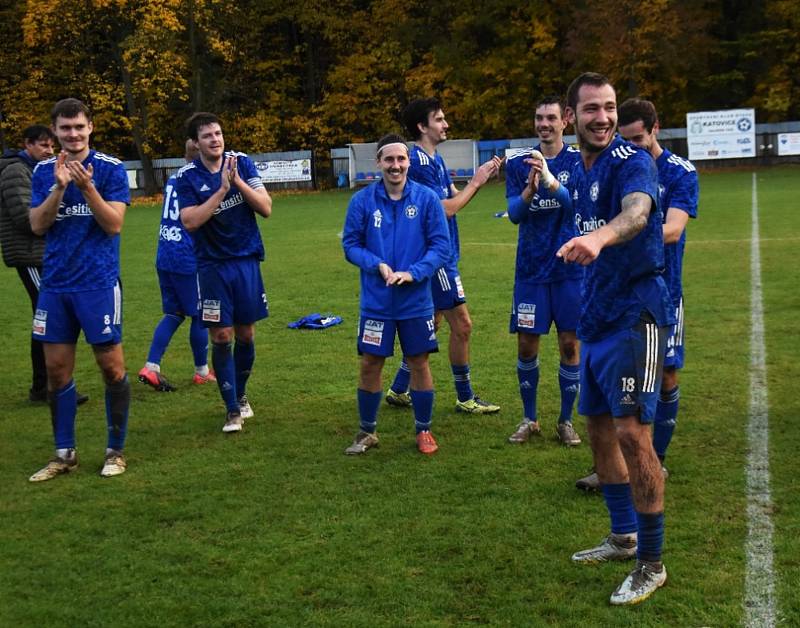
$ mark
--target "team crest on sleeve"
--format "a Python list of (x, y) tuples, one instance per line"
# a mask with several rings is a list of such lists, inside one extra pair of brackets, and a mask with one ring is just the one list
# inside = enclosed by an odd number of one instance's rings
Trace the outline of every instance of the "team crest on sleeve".
[(382, 215), (379, 209), (377, 209), (372, 213), (375, 228), (379, 228), (381, 227)]
[(596, 180), (595, 182), (593, 182), (590, 188), (590, 197), (592, 201), (592, 202), (596, 202), (599, 196), (599, 184)]
[(406, 217), (410, 219), (414, 219), (418, 214), (418, 210), (416, 206), (412, 204), (412, 205), (407, 206), (405, 209), (405, 213)]

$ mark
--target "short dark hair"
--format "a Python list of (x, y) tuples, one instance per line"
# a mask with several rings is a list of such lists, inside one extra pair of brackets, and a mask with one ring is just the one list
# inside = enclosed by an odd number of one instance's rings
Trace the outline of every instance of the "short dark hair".
[(609, 79), (603, 75), (593, 72), (585, 72), (572, 81), (567, 91), (566, 99), (568, 107), (574, 111), (577, 109), (579, 92), (580, 88), (586, 85), (597, 87), (602, 87), (606, 85), (611, 85)]
[(555, 104), (559, 106), (560, 113), (563, 118), (564, 110), (564, 104), (560, 96), (552, 94), (545, 96), (539, 100), (534, 109), (537, 109), (542, 106)]
[(55, 135), (49, 127), (45, 125), (38, 124), (27, 127), (23, 131), (22, 135), (24, 143), (34, 143), (41, 140), (48, 140), (55, 141)]
[(440, 101), (435, 98), (421, 98), (410, 101), (404, 109), (402, 113), (402, 121), (405, 128), (409, 135), (415, 140), (419, 139), (421, 135), (418, 125), (421, 124), (427, 126), (429, 115), (442, 109)]
[(406, 141), (401, 135), (397, 134), (387, 134), (382, 137), (378, 142), (376, 152), (376, 157), (380, 159), (380, 154), (384, 146), (391, 144), (397, 143), (401, 143), (406, 145)]
[(198, 141), (198, 134), (201, 127), (216, 123), (221, 125), (219, 118), (215, 114), (207, 112), (195, 112), (186, 122), (186, 136), (194, 141)]
[(656, 109), (653, 103), (647, 100), (636, 98), (629, 98), (620, 105), (618, 109), (618, 126), (625, 126), (641, 120), (647, 132), (651, 133), (655, 125), (658, 121), (658, 117)]
[(82, 112), (89, 122), (92, 120), (91, 112), (88, 106), (81, 101), (75, 98), (65, 98), (57, 102), (54, 106), (51, 112), (51, 122), (55, 125), (57, 118), (60, 117), (71, 119), (79, 116)]

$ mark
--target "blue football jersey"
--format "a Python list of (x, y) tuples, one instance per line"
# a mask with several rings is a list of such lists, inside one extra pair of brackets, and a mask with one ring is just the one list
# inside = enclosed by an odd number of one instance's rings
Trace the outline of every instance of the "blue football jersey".
[(196, 270), (196, 261), (193, 248), (193, 240), (181, 222), (176, 186), (176, 175), (172, 175), (168, 180), (164, 189), (162, 213), (160, 224), (156, 263), (157, 269), (180, 274), (194, 274)]
[[(119, 235), (108, 235), (96, 221), (90, 207), (76, 185), (71, 181), (65, 189), (62, 201), (58, 210), (56, 220), (47, 231), (40, 290), (56, 292), (69, 292), (113, 288), (119, 277)], [(106, 201), (130, 203), (130, 193), (127, 175), (121, 161), (113, 157), (92, 149), (82, 164), (87, 169), (91, 165), (93, 169), (92, 181), (100, 196)], [(45, 201), (55, 183), (54, 168), (56, 157), (38, 163), (33, 173), (31, 207), (37, 207)]]
[[(194, 250), (198, 265), (226, 259), (253, 257), (264, 260), (264, 249), (254, 210), (248, 205), (243, 196), (235, 187), (231, 187), (211, 218), (193, 233)], [(176, 172), (176, 189), (179, 208), (201, 205), (221, 186), (221, 170), (211, 174), (199, 157)], [(223, 157), (236, 156), (238, 173), (241, 180), (254, 189), (264, 188), (263, 183), (252, 160), (243, 153), (226, 151)]]
[(580, 339), (594, 342), (636, 324), (643, 310), (648, 310), (660, 327), (675, 322), (668, 291), (663, 277), (664, 255), (662, 217), (658, 204), (658, 175), (655, 163), (649, 153), (617, 137), (597, 158), (587, 173), (582, 160), (576, 163), (571, 176), (571, 187), (576, 225), (582, 235), (604, 226), (620, 213), (622, 198), (637, 191), (651, 196), (653, 206), (646, 227), (628, 242), (604, 248), (596, 260), (587, 266), (582, 295), (582, 312), (577, 332)]
[[(690, 218), (696, 218), (699, 192), (698, 179), (696, 169), (689, 161), (678, 156), (665, 149), (656, 161), (658, 170), (660, 206), (663, 213), (664, 223), (669, 208), (676, 208), (686, 212)], [(682, 262), (686, 239), (685, 229), (677, 242), (665, 245), (665, 278), (673, 304), (676, 308), (682, 295)]]
[[(580, 279), (583, 275), (583, 267), (573, 264), (566, 264), (554, 255), (561, 245), (578, 234), (572, 209), (564, 206), (546, 190), (539, 190), (533, 197), (519, 224), (515, 280), (535, 283), (547, 283), (571, 279)], [(527, 148), (511, 153), (506, 162), (506, 198), (519, 197), (525, 187), (531, 167), (524, 162), (532, 149)], [(575, 164), (580, 158), (580, 151), (565, 144), (557, 156), (547, 160), (548, 168), (563, 186), (569, 186), (570, 174)]]
[[(433, 156), (428, 155), (420, 146), (413, 144), (410, 150), (410, 163), (407, 177), (433, 190), (441, 200), (452, 198), (452, 182), (447, 168), (442, 157), (438, 152)], [(448, 229), (450, 234), (451, 256), (448, 262), (457, 263), (460, 258), (460, 247), (457, 221), (455, 215), (447, 218)]]

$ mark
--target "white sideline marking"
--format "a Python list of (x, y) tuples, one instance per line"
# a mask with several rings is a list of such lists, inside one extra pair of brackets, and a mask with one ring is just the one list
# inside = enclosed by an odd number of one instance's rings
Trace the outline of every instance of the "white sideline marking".
[(757, 186), (756, 173), (752, 175), (751, 281), (750, 395), (749, 418), (747, 431), (748, 451), (746, 466), (746, 478), (748, 533), (745, 545), (746, 559), (745, 590), (745, 627), (773, 627), (776, 622), (776, 607), (774, 593), (775, 578), (773, 568), (773, 526), (770, 516), (772, 506), (770, 490), (769, 459), (769, 425), (761, 275)]
[[(695, 240), (689, 239), (685, 242), (687, 246), (708, 245), (734, 243), (745, 243), (752, 244), (752, 238), (743, 238), (741, 239), (723, 239)], [(518, 242), (489, 242), (461, 241), (461, 245), (470, 246), (479, 246), (516, 247)], [(759, 238), (758, 242), (767, 242), (796, 241), (800, 240), (800, 236), (787, 236), (789, 237), (769, 238)]]

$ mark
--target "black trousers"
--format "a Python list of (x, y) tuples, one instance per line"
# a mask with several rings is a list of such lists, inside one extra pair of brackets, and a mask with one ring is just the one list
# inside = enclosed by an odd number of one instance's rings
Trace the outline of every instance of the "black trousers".
[[(37, 393), (46, 392), (47, 386), (47, 376), (44, 356), (43, 343), (32, 338), (30, 348), (32, 367), (32, 381), (31, 392)], [(16, 267), (19, 276), (31, 300), (31, 314), (34, 315), (39, 294), (40, 277), (42, 269), (41, 266), (31, 266), (27, 267)]]

